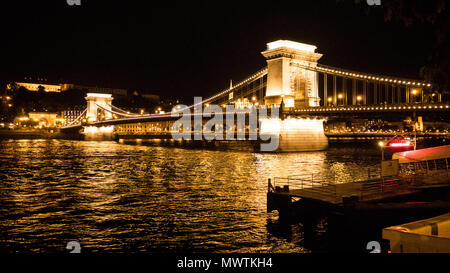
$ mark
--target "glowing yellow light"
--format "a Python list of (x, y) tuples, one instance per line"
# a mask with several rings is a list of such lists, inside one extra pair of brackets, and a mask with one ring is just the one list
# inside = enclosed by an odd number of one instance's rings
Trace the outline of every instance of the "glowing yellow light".
[(254, 95), (252, 98), (252, 101), (256, 101), (256, 97)]
[(378, 144), (381, 148), (382, 147), (384, 146), (384, 142), (380, 141), (379, 140)]
[(417, 90), (415, 89), (413, 89), (412, 92), (413, 95), (416, 95), (417, 94)]
[(361, 96), (357, 96), (357, 100), (360, 101), (362, 100), (362, 97)]
[(339, 94), (338, 97), (340, 99), (344, 96), (341, 94)]
[(315, 51), (317, 47), (313, 45), (306, 44), (287, 40), (276, 40), (278, 41), (271, 42), (267, 44), (268, 50), (270, 50), (283, 47), (297, 50), (311, 52), (315, 52)]
[(332, 101), (332, 97), (328, 97), (328, 102), (331, 102)]
[(112, 96), (112, 94), (95, 93), (87, 93), (87, 97), (96, 97), (107, 98), (111, 98)]
[(289, 118), (284, 120), (276, 119), (261, 119), (261, 127), (260, 132), (262, 133), (275, 134), (279, 134), (281, 130), (282, 132), (290, 131), (298, 131), (319, 132), (323, 132), (323, 123), (324, 119), (310, 119), (298, 118), (292, 119), (294, 118)]

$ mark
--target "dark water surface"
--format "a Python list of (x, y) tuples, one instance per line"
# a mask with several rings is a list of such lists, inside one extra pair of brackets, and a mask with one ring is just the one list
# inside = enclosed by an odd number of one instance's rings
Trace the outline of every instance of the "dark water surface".
[(367, 175), (365, 167), (377, 167), (381, 155), (372, 144), (364, 145), (349, 144), (331, 147), (328, 151), (299, 153), (275, 154), (203, 150), (121, 144), (114, 142), (98, 142), (59, 140), (0, 140), (0, 252), (66, 252), (66, 243), (75, 240), (80, 242), (83, 252), (176, 252), (180, 251), (199, 252), (310, 252), (304, 242), (304, 233), (300, 224), (287, 226), (278, 223), (276, 214), (266, 212), (267, 178), (305, 173), (333, 174), (339, 179), (345, 179), (352, 176), (363, 177)]

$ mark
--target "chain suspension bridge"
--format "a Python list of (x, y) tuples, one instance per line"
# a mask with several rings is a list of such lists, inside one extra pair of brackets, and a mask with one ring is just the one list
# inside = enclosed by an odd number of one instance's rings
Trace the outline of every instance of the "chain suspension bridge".
[[(234, 85), (190, 106), (176, 106), (173, 111), (180, 112), (200, 107), (204, 109), (211, 105), (218, 105), (226, 112), (227, 106), (232, 104), (237, 111), (245, 111), (253, 107), (259, 109), (263, 108), (271, 110), (275, 105), (281, 109), (280, 118), (289, 122), (281, 121), (280, 144), (285, 151), (310, 150), (324, 149), (327, 144), (323, 129), (323, 122), (326, 118), (335, 117), (345, 118), (351, 116), (377, 115), (397, 113), (420, 113), (448, 111), (449, 105), (442, 102), (439, 94), (434, 92), (433, 84), (421, 80), (359, 72), (320, 64), (317, 62), (323, 55), (316, 52), (316, 46), (290, 41), (280, 40), (267, 44), (267, 50), (261, 53), (267, 59), (267, 66)], [(62, 132), (76, 132), (84, 134), (101, 134), (110, 133), (119, 136), (135, 137), (150, 136), (168, 138), (171, 133), (173, 124), (179, 117), (170, 113), (141, 114), (128, 112), (113, 105), (111, 94), (91, 94), (86, 95), (87, 107), (80, 116), (62, 128)]]

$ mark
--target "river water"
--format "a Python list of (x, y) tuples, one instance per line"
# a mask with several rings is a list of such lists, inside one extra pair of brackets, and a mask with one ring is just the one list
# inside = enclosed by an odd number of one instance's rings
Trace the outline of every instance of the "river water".
[(99, 142), (60, 140), (2, 140), (0, 144), (0, 252), (68, 252), (65, 245), (70, 241), (79, 241), (83, 252), (111, 253), (196, 252), (310, 252), (311, 248), (306, 245), (301, 223), (286, 225), (278, 222), (276, 212), (266, 213), (267, 178), (309, 173), (321, 175), (333, 175), (338, 180), (367, 176), (367, 167), (378, 167), (380, 154), (373, 143), (331, 145), (328, 151), (278, 154), (269, 154), (233, 151), (219, 151), (123, 144), (115, 142)]

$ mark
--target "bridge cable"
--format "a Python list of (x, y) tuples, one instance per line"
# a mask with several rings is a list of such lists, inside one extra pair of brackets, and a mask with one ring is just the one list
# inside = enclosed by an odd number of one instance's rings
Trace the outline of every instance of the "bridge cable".
[(75, 119), (71, 122), (62, 128), (73, 126), (72, 125), (77, 121), (83, 116), (84, 116), (87, 110), (87, 108), (85, 108), (83, 112)]

